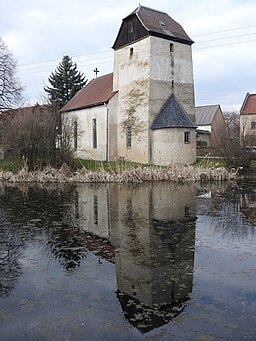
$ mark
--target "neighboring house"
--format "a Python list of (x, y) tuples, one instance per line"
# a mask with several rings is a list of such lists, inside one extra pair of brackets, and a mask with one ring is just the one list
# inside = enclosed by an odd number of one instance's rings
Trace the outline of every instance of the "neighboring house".
[(256, 145), (256, 94), (253, 94), (247, 93), (241, 108), (240, 113), (240, 135), (242, 139), (248, 139), (251, 141), (247, 141), (251, 144)]
[(221, 137), (225, 136), (226, 128), (225, 120), (221, 109), (220, 105), (207, 105), (205, 106), (197, 106), (195, 109), (196, 120), (197, 132), (197, 146), (213, 147), (218, 147), (219, 141)]
[(113, 160), (122, 158), (137, 162), (158, 164), (162, 165), (173, 163), (189, 164), (194, 162), (196, 158), (196, 132), (195, 119), (194, 88), (191, 46), (193, 42), (180, 25), (165, 13), (142, 6), (140, 6), (124, 19), (113, 46), (114, 51), (114, 68), (113, 73), (94, 79), (78, 93), (61, 109), (61, 113), (74, 120), (74, 148), (78, 157), (100, 160)]

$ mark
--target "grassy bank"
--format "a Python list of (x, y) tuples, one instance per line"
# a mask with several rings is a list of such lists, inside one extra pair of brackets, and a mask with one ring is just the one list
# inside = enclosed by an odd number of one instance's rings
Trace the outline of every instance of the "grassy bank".
[[(151, 168), (159, 168), (163, 170), (168, 168), (168, 166), (156, 166), (152, 165), (133, 162), (123, 160), (113, 161), (101, 161), (93, 160), (77, 159), (75, 163), (77, 170), (85, 169), (89, 171), (97, 172), (101, 172), (103, 171), (113, 173), (122, 172), (126, 170), (142, 168), (146, 167)], [(206, 157), (202, 158), (197, 158), (196, 162), (193, 166), (196, 168), (214, 168), (225, 167), (224, 162), (219, 158), (209, 158)], [(15, 162), (7, 160), (0, 160), (0, 170), (14, 172), (19, 171), (22, 167), (22, 162)], [(252, 170), (256, 170), (256, 160), (253, 160), (251, 166)]]

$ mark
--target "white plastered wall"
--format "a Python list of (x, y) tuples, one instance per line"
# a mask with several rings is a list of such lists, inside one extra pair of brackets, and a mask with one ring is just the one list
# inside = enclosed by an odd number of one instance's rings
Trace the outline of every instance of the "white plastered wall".
[[(193, 164), (196, 160), (196, 129), (188, 128), (167, 128), (165, 129), (158, 129), (153, 131), (152, 152), (152, 163), (160, 165), (179, 164)], [(190, 143), (184, 143), (184, 132), (190, 132)]]

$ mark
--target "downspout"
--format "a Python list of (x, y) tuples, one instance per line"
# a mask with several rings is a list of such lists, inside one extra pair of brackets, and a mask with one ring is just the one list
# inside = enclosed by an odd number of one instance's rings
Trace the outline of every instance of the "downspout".
[(106, 161), (109, 161), (109, 116), (108, 118), (109, 114), (109, 110), (108, 106), (106, 102), (104, 102), (104, 106), (106, 107), (106, 115), (107, 113), (106, 120)]

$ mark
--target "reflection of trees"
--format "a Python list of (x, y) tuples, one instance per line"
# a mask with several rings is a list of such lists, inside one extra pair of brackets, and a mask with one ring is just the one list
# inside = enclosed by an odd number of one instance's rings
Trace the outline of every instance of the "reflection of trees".
[(59, 260), (63, 267), (67, 270), (73, 270), (79, 266), (82, 259), (86, 257), (87, 250), (84, 246), (81, 240), (81, 232), (79, 228), (73, 227), (72, 228), (68, 225), (63, 224), (58, 228), (52, 229), (51, 235), (49, 243), (52, 252), (55, 257)]
[(21, 270), (21, 266), (19, 262), (19, 258), (22, 250), (23, 245), (23, 241), (20, 235), (16, 230), (11, 224), (7, 222), (3, 214), (2, 214), (1, 218), (0, 233), (0, 296), (5, 296), (9, 295), (10, 291), (14, 288), (15, 282), (22, 272)]
[(256, 233), (256, 199), (255, 190), (256, 186), (253, 182), (249, 187), (247, 183), (239, 184), (230, 184), (222, 191), (218, 190), (216, 186), (211, 186), (209, 190), (211, 191), (211, 198), (197, 199), (198, 213), (209, 217), (210, 220), (216, 231), (224, 237), (240, 239), (241, 238), (245, 238)]
[[(49, 245), (55, 257), (59, 257), (61, 263), (65, 269), (73, 269), (78, 266), (81, 259), (86, 255), (86, 251), (79, 239), (79, 229), (73, 224), (75, 212), (72, 211), (76, 201), (76, 192), (74, 186), (58, 186), (54, 185), (42, 188), (31, 185), (21, 185), (17, 187), (12, 185), (6, 187), (0, 198), (0, 205), (2, 212), (0, 230), (0, 268), (1, 272), (0, 281), (0, 294), (5, 295), (14, 287), (15, 281), (21, 273), (21, 267), (19, 260), (22, 251), (30, 241), (39, 236), (47, 234), (51, 236)], [(69, 222), (63, 225), (63, 221)]]

